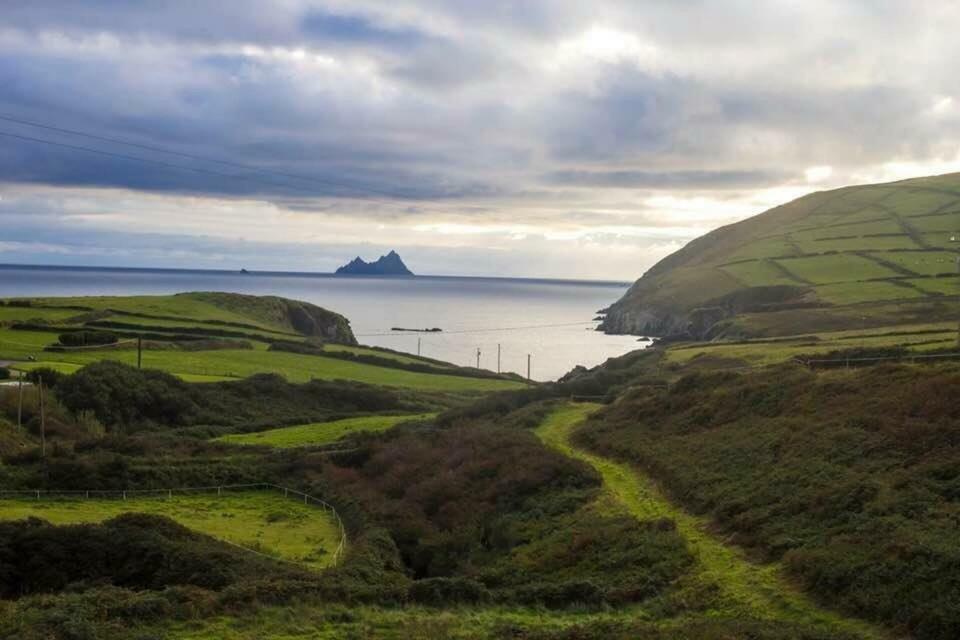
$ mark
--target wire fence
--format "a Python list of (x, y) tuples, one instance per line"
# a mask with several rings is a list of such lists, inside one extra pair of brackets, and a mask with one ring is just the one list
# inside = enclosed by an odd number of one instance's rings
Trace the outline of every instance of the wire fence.
[[(334, 519), (339, 533), (338, 543), (333, 553), (333, 565), (338, 564), (342, 558), (347, 542), (346, 530), (340, 515), (334, 506), (326, 501), (303, 492), (271, 483), (249, 483), (241, 484), (219, 485), (157, 489), (87, 490), (34, 489), (30, 490), (0, 490), (0, 499), (53, 500), (60, 498), (72, 500), (111, 499), (124, 501), (148, 498), (163, 499), (172, 499), (176, 496), (208, 494), (215, 493), (218, 497), (227, 492), (265, 490), (282, 493), (285, 498), (294, 499), (304, 504), (322, 509)], [(221, 540), (230, 545), (259, 556), (288, 563), (302, 565), (302, 563), (269, 555), (227, 540)]]

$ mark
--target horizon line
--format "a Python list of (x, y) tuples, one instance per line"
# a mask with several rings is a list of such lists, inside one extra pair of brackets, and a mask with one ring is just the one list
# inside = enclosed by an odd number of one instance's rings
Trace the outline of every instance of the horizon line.
[(240, 276), (282, 276), (350, 279), (464, 279), (528, 281), (598, 285), (632, 286), (633, 281), (608, 279), (581, 279), (568, 277), (453, 275), (414, 274), (410, 275), (364, 274), (336, 274), (332, 272), (324, 272), (235, 269), (155, 267), (80, 265), (31, 264), (0, 263), (0, 269), (65, 270), (134, 272), (211, 273)]

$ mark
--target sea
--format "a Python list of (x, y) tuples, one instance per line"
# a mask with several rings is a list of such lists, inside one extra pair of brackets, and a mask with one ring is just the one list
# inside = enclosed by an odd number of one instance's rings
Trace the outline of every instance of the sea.
[[(612, 336), (596, 331), (598, 311), (620, 298), (630, 283), (568, 280), (431, 276), (402, 277), (344, 276), (303, 273), (77, 267), (0, 266), (0, 297), (76, 296), (93, 295), (155, 295), (194, 291), (217, 291), (279, 296), (307, 301), (347, 316), (359, 342), (465, 365), (497, 370), (505, 371), (528, 375), (539, 381), (555, 380), (578, 365), (592, 367), (610, 358), (647, 346), (649, 341), (632, 336)], [(419, 329), (440, 328), (439, 332), (398, 331), (394, 328)]]

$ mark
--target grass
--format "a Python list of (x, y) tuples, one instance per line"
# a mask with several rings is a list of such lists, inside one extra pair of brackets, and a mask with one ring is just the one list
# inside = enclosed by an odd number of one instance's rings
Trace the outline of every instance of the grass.
[(641, 520), (668, 518), (672, 520), (698, 560), (700, 581), (715, 585), (732, 608), (752, 617), (771, 620), (788, 620), (856, 633), (863, 637), (878, 638), (885, 635), (865, 623), (847, 618), (820, 608), (805, 595), (788, 583), (779, 564), (758, 565), (750, 562), (738, 548), (726, 545), (708, 533), (708, 522), (673, 505), (651, 479), (631, 467), (576, 448), (571, 442), (573, 432), (600, 404), (567, 404), (549, 415), (535, 431), (545, 444), (568, 456), (585, 462), (595, 468), (602, 476), (605, 490), (633, 516)]
[(248, 492), (225, 492), (220, 497), (212, 494), (178, 495), (171, 497), (142, 497), (125, 501), (117, 499), (45, 499), (41, 500), (15, 499), (0, 500), (0, 520), (10, 520), (37, 517), (58, 525), (100, 522), (124, 513), (135, 512), (166, 516), (189, 528), (221, 540), (285, 560), (298, 562), (314, 569), (323, 569), (333, 562), (333, 553), (340, 541), (340, 532), (333, 517), (321, 509), (286, 498), (278, 493), (252, 491)]
[(190, 333), (190, 329), (208, 329), (232, 331), (271, 340), (280, 340), (303, 339), (300, 335), (295, 333), (255, 328), (227, 326), (206, 320), (197, 320), (193, 319), (175, 320), (164, 318), (154, 318), (143, 316), (122, 314), (109, 316), (106, 320), (143, 327), (145, 331), (165, 330), (172, 333)]
[(0, 323), (17, 322), (23, 322), (37, 320), (48, 322), (59, 322), (77, 316), (80, 312), (75, 310), (59, 309), (50, 309), (34, 307), (14, 307), (0, 306)]
[[(774, 342), (752, 342), (679, 345), (669, 348), (665, 354), (668, 363), (686, 364), (698, 356), (705, 355), (720, 358), (740, 360), (749, 365), (772, 364), (785, 361), (800, 355), (823, 353), (841, 349), (905, 346), (917, 352), (949, 346), (956, 343), (956, 329), (944, 326), (942, 331), (934, 333), (924, 333), (904, 334), (885, 335), (866, 331), (848, 331), (805, 336), (799, 336), (794, 340), (787, 338)], [(943, 325), (932, 325), (937, 328)]]
[(894, 263), (919, 275), (931, 276), (943, 273), (955, 273), (957, 254), (944, 251), (921, 251), (916, 252), (871, 252), (870, 255), (874, 255), (881, 259)]
[(956, 295), (960, 294), (960, 278), (954, 277), (942, 277), (938, 278), (909, 279), (908, 282), (920, 289), (931, 294), (952, 295)]
[(383, 416), (368, 416), (293, 426), (252, 433), (226, 435), (215, 439), (218, 441), (243, 445), (265, 445), (280, 448), (287, 448), (322, 445), (332, 443), (348, 435), (363, 432), (377, 432), (386, 430), (402, 422), (413, 420), (425, 420), (434, 417), (435, 413)]
[(768, 260), (752, 261), (726, 265), (721, 268), (746, 286), (752, 287), (757, 286), (786, 284), (787, 285), (798, 285), (797, 281), (789, 277)]
[(389, 359), (406, 364), (426, 364), (433, 367), (448, 368), (453, 367), (449, 363), (445, 363), (438, 361), (432, 361), (412, 355), (408, 355), (382, 350), (359, 346), (355, 346), (329, 343), (323, 346), (324, 351), (337, 352), (344, 352), (353, 353), (359, 355), (366, 355)]
[(909, 299), (924, 297), (924, 292), (908, 286), (902, 286), (889, 281), (872, 281), (870, 282), (848, 282), (823, 285), (815, 287), (816, 295), (823, 301), (840, 305), (855, 304), (863, 302)]
[[(319, 356), (256, 349), (252, 350), (221, 350), (190, 352), (144, 350), (142, 366), (167, 371), (189, 381), (206, 381), (242, 378), (259, 373), (278, 373), (293, 382), (305, 382), (311, 379), (342, 379), (379, 385), (424, 390), (449, 391), (494, 391), (521, 388), (523, 383), (508, 380), (488, 379), (414, 372)], [(86, 364), (107, 359), (135, 365), (137, 356), (135, 349), (111, 349), (70, 352), (44, 352), (43, 347), (56, 341), (56, 333), (17, 331), (0, 329), (0, 359), (22, 360), (33, 356), (37, 361), (15, 365), (25, 370), (39, 366), (49, 366), (65, 372), (71, 372)]]
[[(690, 322), (693, 310), (715, 306), (720, 298), (734, 291), (717, 278), (717, 273), (729, 275), (738, 285), (735, 289), (789, 284), (790, 275), (817, 288), (818, 297), (829, 305), (815, 311), (798, 305), (775, 311), (781, 318), (769, 323), (766, 336), (794, 333), (785, 317), (791, 315), (811, 331), (836, 329), (844, 316), (856, 314), (860, 310), (842, 308), (867, 302), (930, 304), (917, 312), (941, 320), (952, 314), (935, 298), (944, 293), (942, 283), (913, 282), (913, 277), (950, 272), (949, 254), (960, 248), (950, 237), (960, 231), (960, 180), (952, 174), (879, 185), (855, 186), (810, 194), (705, 235), (644, 274), (622, 299), (609, 307), (604, 326), (612, 330), (640, 333), (662, 331), (664, 327), (681, 327)], [(893, 324), (917, 322), (917, 314), (905, 305), (900, 314), (889, 314)], [(784, 267), (788, 273), (777, 273), (761, 260), (768, 259)], [(860, 256), (864, 251), (881, 260)], [(736, 299), (751, 299), (750, 291)], [(738, 315), (761, 313), (755, 309)], [(758, 335), (730, 332), (726, 335)], [(699, 328), (699, 316), (692, 323)]]
[(274, 638), (286, 640), (338, 640), (342, 639), (411, 640), (473, 640), (500, 637), (526, 637), (508, 631), (519, 627), (541, 631), (558, 631), (576, 625), (589, 625), (624, 621), (629, 612), (582, 612), (546, 611), (530, 608), (488, 607), (458, 607), (446, 609), (412, 606), (388, 608), (367, 606), (346, 608), (335, 605), (295, 604), (282, 607), (263, 607), (249, 613), (184, 623), (163, 627), (163, 637), (181, 640), (259, 640), (263, 638)]
[(826, 284), (838, 282), (846, 282), (893, 277), (896, 273), (868, 259), (852, 254), (832, 254), (828, 255), (800, 257), (777, 260), (778, 263), (797, 276), (814, 284)]
[[(203, 298), (201, 294), (187, 294), (150, 296), (90, 296), (78, 297), (34, 298), (34, 304), (41, 306), (80, 306), (98, 310), (113, 309), (134, 314), (141, 314), (188, 318), (192, 320), (226, 322), (249, 325), (270, 331), (289, 333), (288, 327), (283, 326), (218, 306)], [(74, 315), (81, 313), (75, 310)]]

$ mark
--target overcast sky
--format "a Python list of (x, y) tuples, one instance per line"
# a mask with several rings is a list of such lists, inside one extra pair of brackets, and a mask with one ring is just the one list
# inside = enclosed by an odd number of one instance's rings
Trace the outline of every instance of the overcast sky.
[(4, 0), (0, 22), (0, 116), (175, 151), (190, 158), (0, 119), (0, 263), (199, 267), (329, 271), (358, 254), (369, 259), (396, 248), (417, 273), (538, 276), (633, 280), (658, 259), (711, 228), (741, 219), (810, 191), (847, 184), (960, 170), (960, 78), (952, 63), (960, 58), (960, 3), (885, 1), (604, 1), (473, 0), (349, 1), (155, 0), (151, 2)]

